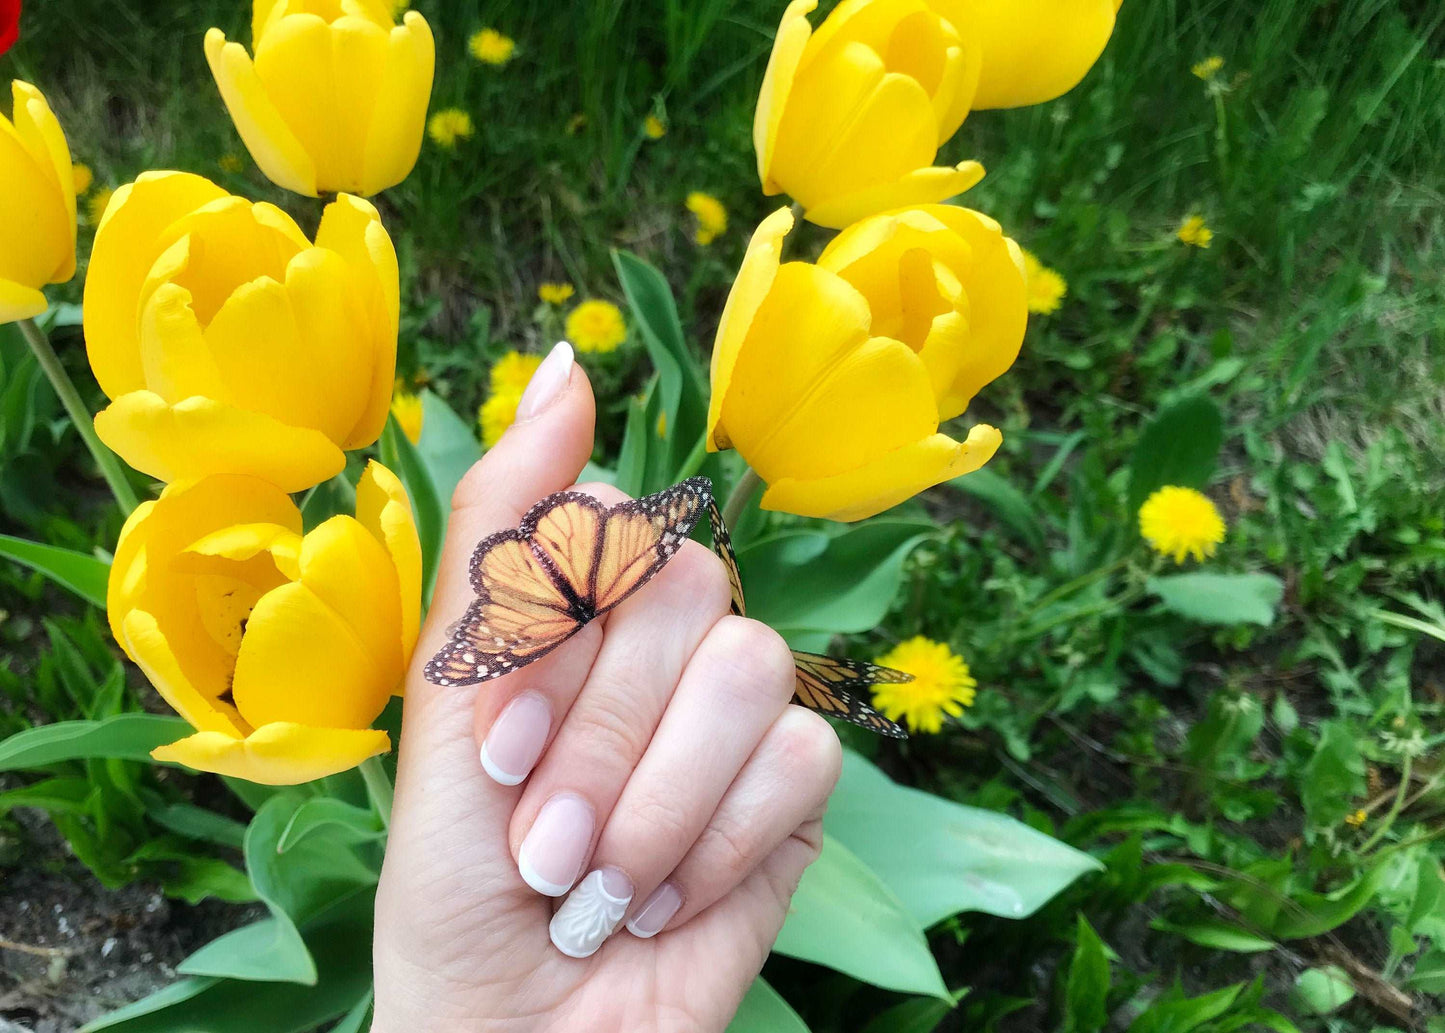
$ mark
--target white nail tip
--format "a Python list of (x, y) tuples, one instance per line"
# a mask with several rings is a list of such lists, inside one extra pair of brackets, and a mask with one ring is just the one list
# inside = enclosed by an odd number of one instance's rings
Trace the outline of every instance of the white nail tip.
[(516, 775), (505, 771), (496, 765), (491, 759), (484, 744), (480, 752), (480, 761), (487, 774), (496, 782), (504, 786), (514, 786), (519, 784), (526, 778), (526, 774)]
[(561, 884), (552, 882), (540, 876), (526, 858), (525, 847), (519, 857), (518, 864), (519, 873), (524, 881), (535, 891), (548, 897), (559, 897), (565, 894), (571, 888), (572, 883)]
[(590, 957), (617, 928), (632, 898), (631, 894), (618, 898), (607, 892), (603, 883), (604, 875), (601, 870), (594, 870), (577, 886), (554, 916), (549, 926), (551, 940), (558, 950), (571, 957), (580, 959)]

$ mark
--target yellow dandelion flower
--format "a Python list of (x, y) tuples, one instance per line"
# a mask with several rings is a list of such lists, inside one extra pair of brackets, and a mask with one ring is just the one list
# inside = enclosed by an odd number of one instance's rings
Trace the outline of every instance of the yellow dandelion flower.
[(108, 206), (114, 191), (108, 187), (101, 187), (86, 200), (86, 210), (89, 222), (93, 225), (98, 225)]
[(1056, 312), (1067, 293), (1067, 282), (1060, 273), (1043, 265), (1031, 251), (1023, 250), (1024, 256), (1028, 311), (1042, 315)]
[(591, 299), (581, 303), (568, 315), (565, 326), (567, 338), (579, 351), (587, 353), (606, 353), (614, 351), (626, 338), (627, 328), (621, 311), (617, 306), (605, 300)]
[(667, 126), (659, 117), (654, 114), (650, 114), (644, 119), (643, 127), (644, 134), (651, 140), (657, 140), (666, 135), (667, 130)]
[(570, 136), (575, 135), (587, 127), (588, 121), (587, 115), (579, 112), (574, 114), (568, 121), (565, 128), (566, 134)]
[(422, 398), (417, 394), (405, 391), (398, 385), (394, 392), (390, 408), (392, 414), (407, 438), (414, 445), (419, 443), (424, 423), (424, 412)]
[(696, 216), (697, 226), (694, 237), (697, 244), (706, 246), (727, 230), (728, 222), (727, 211), (721, 202), (714, 196), (694, 190), (688, 194), (685, 200), (685, 207)]
[(1225, 60), (1220, 55), (1213, 55), (1193, 65), (1191, 69), (1192, 74), (1198, 78), (1207, 82), (1213, 79), (1222, 68)]
[(576, 293), (572, 284), (563, 282), (545, 282), (538, 287), (538, 297), (544, 303), (551, 305), (562, 305)]
[(484, 63), (496, 66), (503, 66), (514, 57), (515, 41), (492, 28), (484, 28), (470, 37), (468, 43), (468, 48), (473, 57)]
[(957, 717), (974, 702), (977, 684), (966, 662), (945, 644), (918, 635), (901, 643), (878, 659), (877, 663), (914, 675), (913, 680), (907, 683), (878, 685), (873, 690), (874, 706), (891, 720), (904, 719), (912, 732), (935, 733), (940, 732), (945, 716)]
[(75, 163), (72, 167), (72, 171), (74, 186), (74, 193), (78, 196), (83, 194), (91, 187), (93, 180), (93, 174), (91, 169), (83, 163)]
[(1225, 537), (1226, 525), (1214, 502), (1197, 490), (1177, 486), (1165, 486), (1152, 493), (1140, 508), (1138, 516), (1141, 534), (1156, 553), (1173, 559), (1176, 564), (1182, 564), (1186, 556), (1191, 555), (1198, 561), (1211, 557)]
[(471, 137), (474, 131), (471, 117), (467, 112), (454, 108), (437, 111), (427, 123), (427, 133), (436, 144), (444, 148), (450, 149), (454, 147), (458, 140)]
[(224, 172), (231, 174), (238, 174), (243, 170), (244, 166), (243, 159), (237, 154), (233, 152), (222, 155), (218, 160), (218, 166)]
[(479, 411), (479, 421), (483, 445), (489, 448), (496, 444), (515, 420), (516, 412), (522, 396), (520, 391), (507, 390), (493, 394), (484, 402)]
[(1177, 237), (1184, 244), (1200, 248), (1209, 248), (1213, 237), (1213, 232), (1207, 225), (1203, 216), (1195, 214), (1184, 219), (1177, 231)]
[(519, 396), (523, 392), (542, 361), (541, 356), (520, 353), (514, 350), (506, 353), (492, 366), (489, 376), (490, 390), (492, 394), (500, 394), (513, 393)]
[(667, 427), (667, 423), (666, 412), (659, 414), (656, 425), (657, 436), (661, 439), (666, 439)]
[(1345, 821), (1349, 826), (1357, 828), (1361, 827), (1366, 822), (1368, 815), (1364, 809), (1358, 809), (1346, 816)]

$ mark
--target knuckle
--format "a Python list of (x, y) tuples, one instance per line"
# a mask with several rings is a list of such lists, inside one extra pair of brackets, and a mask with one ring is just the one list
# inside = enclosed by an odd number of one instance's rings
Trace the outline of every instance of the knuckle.
[(727, 613), (731, 603), (731, 590), (722, 561), (707, 548), (698, 543), (690, 541), (685, 543), (669, 563), (667, 570), (674, 581), (699, 611), (715, 619)]
[(841, 774), (842, 748), (836, 732), (828, 722), (818, 714), (800, 707), (789, 707), (775, 727), (778, 753), (787, 767), (788, 775), (797, 780), (794, 784), (812, 791), (810, 795), (821, 801), (833, 790)]
[(628, 701), (624, 692), (594, 693), (577, 707), (564, 724), (570, 740), (598, 762), (611, 766), (619, 757), (631, 763), (642, 756), (650, 740), (652, 728)]
[(730, 690), (746, 697), (758, 697), (781, 703), (791, 698), (795, 681), (795, 668), (790, 649), (780, 635), (760, 622), (734, 616), (726, 616), (715, 625), (709, 636), (710, 658), (718, 663), (722, 678)]
[(699, 840), (697, 851), (699, 857), (704, 859), (708, 869), (736, 879), (750, 872), (758, 860), (758, 842), (748, 829), (729, 819), (719, 816), (705, 830)]
[(646, 792), (640, 799), (628, 805), (627, 822), (634, 826), (633, 832), (641, 838), (649, 840), (674, 841), (689, 825), (689, 813), (683, 803), (674, 795)]

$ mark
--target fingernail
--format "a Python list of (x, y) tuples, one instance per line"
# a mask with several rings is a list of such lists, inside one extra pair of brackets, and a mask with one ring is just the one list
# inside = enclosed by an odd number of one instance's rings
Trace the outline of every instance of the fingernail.
[(573, 349), (567, 341), (557, 343), (536, 370), (528, 384), (517, 407), (515, 421), (520, 422), (534, 418), (556, 399), (569, 381), (574, 362)]
[(593, 809), (585, 800), (573, 793), (559, 793), (548, 800), (539, 813), (520, 847), (518, 865), (521, 878), (536, 891), (547, 896), (561, 896), (569, 890), (579, 875), (590, 845), (594, 823)]
[(591, 956), (614, 931), (624, 915), (633, 895), (633, 887), (629, 878), (618, 868), (609, 867), (592, 871), (585, 877), (552, 918), (549, 929), (552, 942), (563, 954), (579, 959)]
[(505, 707), (486, 736), (480, 751), (481, 764), (492, 779), (505, 786), (515, 786), (526, 778), (539, 758), (545, 744), (551, 721), (551, 708), (545, 699), (536, 693), (529, 692), (518, 696)]
[(683, 903), (683, 898), (679, 890), (671, 883), (663, 883), (651, 895), (640, 910), (626, 926), (629, 932), (640, 938), (649, 938), (660, 932), (678, 911)]

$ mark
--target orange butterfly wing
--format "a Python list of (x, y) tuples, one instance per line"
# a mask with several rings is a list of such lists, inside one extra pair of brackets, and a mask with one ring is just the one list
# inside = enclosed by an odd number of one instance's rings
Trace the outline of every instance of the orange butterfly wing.
[[(890, 737), (908, 738), (902, 727), (879, 714), (865, 700), (874, 684), (911, 682), (912, 675), (874, 664), (794, 650), (795, 684), (793, 701), (805, 707)], [(746, 613), (739, 568), (727, 526), (714, 499), (709, 505), (709, 519), (714, 551), (723, 561), (731, 588), (733, 613), (744, 617)]]
[(471, 584), (478, 597), (449, 632), (449, 641), (425, 666), (426, 679), (443, 686), (475, 684), (514, 671), (551, 652), (592, 620), (619, 604), (660, 570), (687, 539), (712, 491), (706, 478), (692, 478), (660, 493), (607, 508), (591, 496), (563, 491), (547, 497), (531, 509), (517, 529), (496, 533), (480, 542), (471, 559)]

